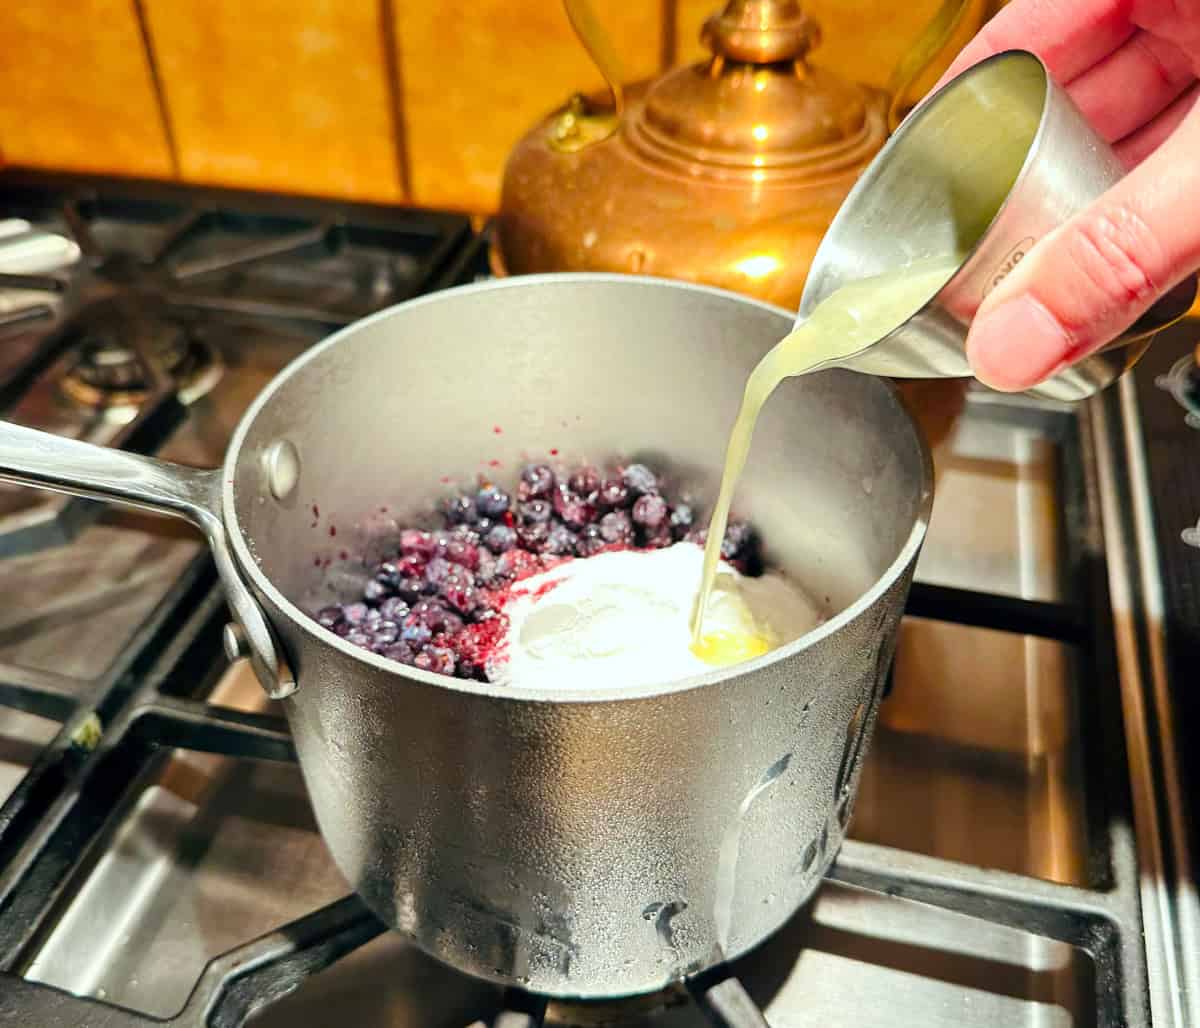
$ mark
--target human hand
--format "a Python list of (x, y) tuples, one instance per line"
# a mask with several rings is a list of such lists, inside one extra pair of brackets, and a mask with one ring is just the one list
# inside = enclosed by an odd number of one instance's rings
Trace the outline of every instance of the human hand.
[(982, 304), (968, 335), (967, 354), (977, 378), (998, 389), (1027, 389), (1113, 340), (1171, 288), (1200, 266), (1200, 105), (1196, 105), (1200, 67), (1200, 4), (1192, 0), (1012, 0), (959, 55), (941, 82), (996, 52), (1015, 48), (1035, 51), (1094, 127), (1114, 148), (1131, 172), (1093, 204), (1041, 240)]

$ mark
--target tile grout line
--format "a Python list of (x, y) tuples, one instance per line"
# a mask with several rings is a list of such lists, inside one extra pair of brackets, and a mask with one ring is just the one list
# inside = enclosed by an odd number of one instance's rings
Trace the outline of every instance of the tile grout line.
[(678, 26), (677, 22), (678, 12), (678, 0), (661, 0), (659, 64), (661, 72), (665, 72), (674, 66), (678, 57)]
[(178, 148), (166, 96), (165, 87), (161, 77), (143, 0), (131, 0), (133, 9), (138, 26), (159, 114), (160, 125), (163, 132), (168, 152), (173, 178), (177, 180), (181, 179), (181, 169)]
[(414, 202), (411, 171), (408, 149), (408, 138), (403, 99), (403, 79), (396, 27), (394, 0), (379, 0), (379, 18), (389, 110), (392, 128), (396, 173), (402, 201), (409, 203)]

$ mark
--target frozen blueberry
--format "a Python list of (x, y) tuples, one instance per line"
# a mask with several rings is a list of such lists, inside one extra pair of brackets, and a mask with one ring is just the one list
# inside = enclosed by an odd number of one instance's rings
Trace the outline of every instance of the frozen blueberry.
[(551, 503), (543, 499), (534, 499), (521, 503), (519, 512), (521, 519), (525, 524), (532, 524), (548, 522), (552, 516), (553, 510)]
[(551, 527), (545, 543), (545, 552), (558, 556), (565, 556), (574, 555), (578, 536), (564, 524), (556, 524)]
[[(459, 525), (450, 530), (450, 537), (446, 544), (447, 550), (456, 543), (466, 543), (472, 546), (478, 546), (481, 540), (483, 530), (478, 522), (472, 525)], [(490, 528), (490, 522), (486, 527)]]
[(721, 548), (721, 555), (725, 560), (744, 559), (749, 558), (757, 548), (757, 537), (755, 531), (749, 523), (744, 521), (731, 521), (727, 526)]
[(432, 639), (433, 631), (428, 625), (421, 623), (410, 623), (406, 622), (400, 630), (400, 639), (405, 643), (415, 647), (423, 645)]
[(670, 526), (675, 539), (681, 539), (687, 536), (692, 527), (694, 520), (694, 512), (692, 506), (685, 502), (681, 502), (676, 504), (670, 515)]
[(378, 604), (391, 595), (393, 591), (390, 585), (376, 578), (367, 582), (363, 591), (363, 597), (366, 602), (372, 604)]
[(433, 637), (442, 634), (453, 634), (461, 629), (464, 623), (460, 616), (448, 610), (440, 601), (425, 600), (420, 602), (414, 606), (405, 620), (401, 632), (401, 640), (413, 642), (412, 634), (409, 630), (415, 628), (426, 628)]
[(416, 529), (406, 529), (401, 532), (400, 539), (400, 551), (403, 556), (417, 558), (426, 562), (436, 554), (436, 546), (432, 533)]
[(365, 603), (359, 602), (343, 605), (342, 612), (342, 618), (344, 622), (352, 626), (356, 626), (362, 623), (365, 619), (369, 609)]
[(510, 509), (511, 498), (507, 492), (495, 485), (488, 485), (481, 488), (476, 495), (475, 502), (476, 509), (481, 516), (494, 519), (500, 517)]
[(577, 496), (589, 500), (594, 497), (601, 487), (602, 480), (596, 468), (586, 466), (578, 469), (568, 478), (568, 489)]
[(627, 543), (631, 541), (633, 536), (633, 526), (629, 514), (622, 510), (616, 510), (605, 515), (599, 523), (600, 534), (606, 543), (612, 544)]
[(316, 619), (321, 626), (331, 629), (342, 619), (342, 611), (340, 607), (336, 606), (328, 606), (318, 611), (316, 615)]
[(374, 578), (390, 590), (395, 590), (399, 583), (400, 578), (399, 561), (384, 561), (375, 568)]
[(601, 508), (610, 510), (627, 506), (630, 500), (630, 493), (624, 482), (619, 479), (609, 479), (602, 484), (598, 493), (598, 503)]
[(409, 604), (402, 598), (397, 595), (386, 599), (382, 602), (379, 609), (385, 620), (399, 623), (406, 617), (410, 610)]
[(635, 496), (657, 493), (659, 489), (657, 477), (644, 464), (634, 463), (625, 468), (622, 477), (624, 484), (631, 494)]
[(517, 545), (517, 532), (512, 528), (503, 524), (497, 524), (490, 529), (484, 539), (485, 545), (495, 554), (501, 554)]
[(417, 654), (414, 661), (414, 665), (423, 670), (452, 676), (455, 672), (457, 662), (454, 652), (449, 648), (432, 645), (428, 645)]
[(555, 486), (555, 476), (553, 470), (546, 464), (532, 464), (524, 467), (521, 472), (519, 490), (519, 496), (522, 500), (549, 496)]
[(560, 486), (555, 492), (553, 498), (553, 508), (556, 514), (569, 526), (574, 529), (578, 529), (594, 520), (596, 515), (596, 510), (593, 505), (576, 494)]
[(580, 557), (590, 557), (600, 552), (608, 545), (601, 534), (601, 530), (599, 524), (589, 524), (584, 527), (579, 534), (576, 546), (576, 555)]
[(408, 643), (402, 642), (398, 642), (385, 647), (380, 651), (383, 656), (407, 665), (411, 665), (415, 657), (415, 653), (412, 647)]
[(479, 561), (479, 552), (476, 544), (460, 539), (454, 539), (447, 545), (445, 559), (451, 562), (472, 570), (478, 567)]
[(366, 648), (370, 648), (372, 641), (370, 634), (360, 629), (351, 629), (345, 636), (346, 641), (356, 646)]
[(474, 585), (461, 584), (452, 584), (445, 587), (441, 594), (450, 606), (461, 614), (469, 616), (481, 605), (482, 599), (480, 594)]
[(381, 620), (372, 627), (370, 634), (372, 638), (372, 644), (377, 650), (388, 644), (395, 642), (399, 636), (400, 628), (398, 624), (389, 620)]
[(551, 526), (548, 520), (523, 524), (517, 531), (520, 546), (532, 553), (540, 553), (544, 551), (550, 532)]
[(646, 548), (653, 549), (667, 548), (675, 542), (668, 524), (663, 523), (653, 529), (646, 530), (643, 537), (643, 544)]
[(520, 548), (515, 548), (508, 551), (499, 558), (497, 565), (497, 576), (509, 581), (528, 577), (541, 571), (544, 567), (540, 559), (536, 554)]
[(414, 604), (404, 622), (405, 627), (412, 625), (422, 625), (435, 633), (443, 630), (448, 612), (441, 602), (434, 600), (423, 600)]
[(478, 519), (479, 514), (473, 497), (461, 494), (449, 498), (443, 503), (442, 510), (447, 523), (451, 525), (472, 524)]
[(397, 595), (408, 603), (415, 602), (423, 592), (432, 591), (433, 587), (426, 582), (424, 562), (416, 558), (402, 558), (397, 562), (386, 562), (377, 569), (376, 577), (388, 584)]
[(497, 557), (487, 549), (482, 549), (479, 554), (479, 563), (475, 572), (476, 582), (480, 585), (487, 587), (492, 585), (495, 577), (497, 562)]
[(429, 561), (425, 568), (424, 573), (425, 580), (434, 587), (439, 589), (445, 584), (455, 565), (445, 557), (439, 556)]
[(647, 493), (639, 497), (632, 508), (632, 518), (634, 522), (646, 529), (655, 529), (664, 524), (668, 516), (668, 507), (666, 501), (659, 495)]

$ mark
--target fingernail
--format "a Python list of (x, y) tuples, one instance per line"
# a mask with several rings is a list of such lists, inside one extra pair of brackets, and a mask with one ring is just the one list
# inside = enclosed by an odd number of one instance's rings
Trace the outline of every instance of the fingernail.
[(1001, 391), (1018, 391), (1030, 388), (1050, 376), (1067, 358), (1072, 348), (1071, 340), (1061, 325), (1040, 303), (1026, 295), (1021, 295), (977, 316), (970, 329), (967, 342), (967, 356), (976, 377), (985, 384)]

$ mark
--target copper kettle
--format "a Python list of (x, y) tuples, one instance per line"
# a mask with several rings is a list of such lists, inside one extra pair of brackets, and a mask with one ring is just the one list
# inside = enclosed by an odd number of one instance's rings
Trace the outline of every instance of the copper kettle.
[(889, 92), (846, 81), (808, 60), (820, 38), (820, 27), (796, 0), (731, 0), (705, 23), (701, 37), (713, 55), (706, 61), (672, 70), (655, 80), (625, 86), (616, 53), (586, 0), (565, 0), (573, 25), (609, 84), (611, 96), (577, 97), (533, 127), (507, 159), (491, 257), (494, 272), (503, 275), (558, 270), (602, 270), (660, 275), (725, 287), (791, 308), (797, 307), (811, 259), (829, 222), (862, 169), (878, 151), (902, 111), (905, 94), (978, 0), (944, 0), (943, 7), (893, 76)]
[[(817, 245), (846, 194), (904, 113), (907, 95), (970, 14), (977, 19), (988, 0), (946, 0), (894, 72), (887, 92), (847, 81), (809, 61), (808, 55), (820, 40), (820, 27), (796, 0), (731, 0), (704, 24), (702, 35), (712, 57), (649, 81), (626, 85), (617, 54), (586, 0), (564, 0), (571, 22), (608, 84), (609, 95), (577, 96), (538, 123), (515, 147), (506, 164), (490, 257), (496, 275), (578, 270), (649, 274), (716, 285), (795, 310)], [(962, 390), (956, 383), (910, 384), (905, 391), (920, 394), (926, 428), (935, 442), (943, 436), (961, 404)]]

